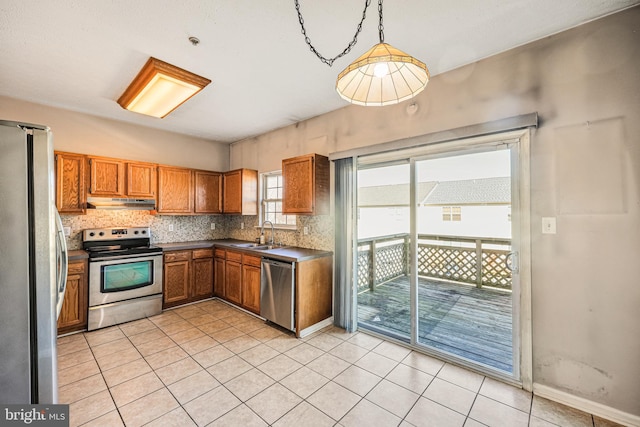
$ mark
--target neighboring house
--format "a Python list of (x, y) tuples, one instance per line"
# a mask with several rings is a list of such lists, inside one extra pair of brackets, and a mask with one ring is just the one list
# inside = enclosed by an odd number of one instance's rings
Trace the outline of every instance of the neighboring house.
[(496, 237), (511, 238), (511, 189), (509, 177), (495, 177), (491, 178), (440, 182), (426, 198), (420, 203), (418, 212), (419, 222), (418, 230), (420, 234), (429, 234), (480, 237)]
[[(358, 239), (396, 234), (409, 233), (410, 221), (410, 192), (409, 184), (395, 184), (380, 186), (362, 187), (358, 188)], [(424, 200), (437, 184), (437, 182), (418, 183), (418, 189), (417, 200)]]
[[(426, 234), (481, 237), (511, 237), (511, 189), (509, 176), (468, 180), (418, 183), (418, 234)], [(393, 234), (408, 233), (410, 217), (409, 208), (409, 184), (395, 184), (397, 185), (363, 187), (358, 190), (358, 239)]]

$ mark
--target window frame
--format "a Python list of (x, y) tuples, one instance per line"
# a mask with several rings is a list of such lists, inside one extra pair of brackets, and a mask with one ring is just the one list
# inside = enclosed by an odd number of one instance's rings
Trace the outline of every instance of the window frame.
[(461, 206), (442, 206), (442, 222), (461, 222), (462, 218), (462, 213)]
[[(267, 214), (268, 214), (267, 203), (273, 203), (273, 202), (282, 204), (282, 198), (267, 198), (268, 189), (267, 184), (270, 177), (282, 177), (282, 170), (266, 172), (260, 174), (260, 204), (259, 227), (261, 227), (267, 221), (271, 221), (266, 218)], [(293, 218), (295, 224), (279, 223), (273, 221), (273, 225), (275, 229), (297, 230), (298, 221), (297, 219), (297, 215), (291, 214), (284, 214), (280, 213), (284, 218)], [(282, 185), (274, 187), (282, 192)], [(279, 211), (275, 211), (276, 215)]]

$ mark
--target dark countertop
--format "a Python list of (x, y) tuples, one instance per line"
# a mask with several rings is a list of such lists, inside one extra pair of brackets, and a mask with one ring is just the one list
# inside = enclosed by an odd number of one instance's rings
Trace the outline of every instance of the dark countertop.
[(200, 241), (177, 242), (167, 243), (159, 243), (154, 245), (160, 247), (164, 250), (162, 251), (187, 250), (205, 248), (212, 248), (214, 245), (214, 241), (208, 240), (204, 240)]
[(68, 257), (69, 261), (75, 261), (79, 260), (88, 259), (88, 254), (86, 251), (82, 250), (72, 250), (68, 251)]
[(250, 248), (244, 248), (233, 245), (253, 242), (231, 239), (220, 239), (218, 240), (169, 243), (156, 244), (157, 246), (162, 247), (164, 251), (197, 249), (202, 248), (218, 247), (257, 256), (290, 262), (300, 262), (332, 255), (332, 251), (327, 251), (297, 247), (288, 247), (276, 248), (269, 250), (257, 250)]

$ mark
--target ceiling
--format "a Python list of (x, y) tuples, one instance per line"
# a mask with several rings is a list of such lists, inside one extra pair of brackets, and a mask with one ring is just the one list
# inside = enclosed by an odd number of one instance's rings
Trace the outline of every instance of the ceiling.
[[(227, 143), (257, 135), (350, 105), (338, 96), (334, 88), (337, 74), (358, 56), (378, 42), (376, 1), (372, 0), (358, 42), (349, 55), (336, 61), (331, 68), (319, 61), (304, 43), (293, 0), (258, 1), (254, 0), (1, 0), (0, 5), (0, 95)], [(555, 33), (638, 3), (634, 0), (393, 0), (384, 4), (385, 41), (425, 62), (432, 76)], [(209, 86), (164, 119), (152, 118), (123, 110), (116, 102), (150, 55), (213, 80)], [(353, 36), (365, 5), (365, 0), (299, 0), (306, 27), (313, 44), (325, 57), (333, 57), (344, 49)], [(202, 42), (196, 47), (187, 40), (192, 35)]]

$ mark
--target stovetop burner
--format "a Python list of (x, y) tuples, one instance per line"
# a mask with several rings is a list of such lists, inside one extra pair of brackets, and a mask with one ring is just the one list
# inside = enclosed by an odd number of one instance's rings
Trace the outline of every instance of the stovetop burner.
[(114, 256), (154, 254), (162, 252), (162, 248), (151, 245), (151, 232), (149, 227), (126, 227), (124, 228), (114, 228), (88, 229), (83, 231), (83, 249), (89, 252), (89, 258), (102, 258)]

